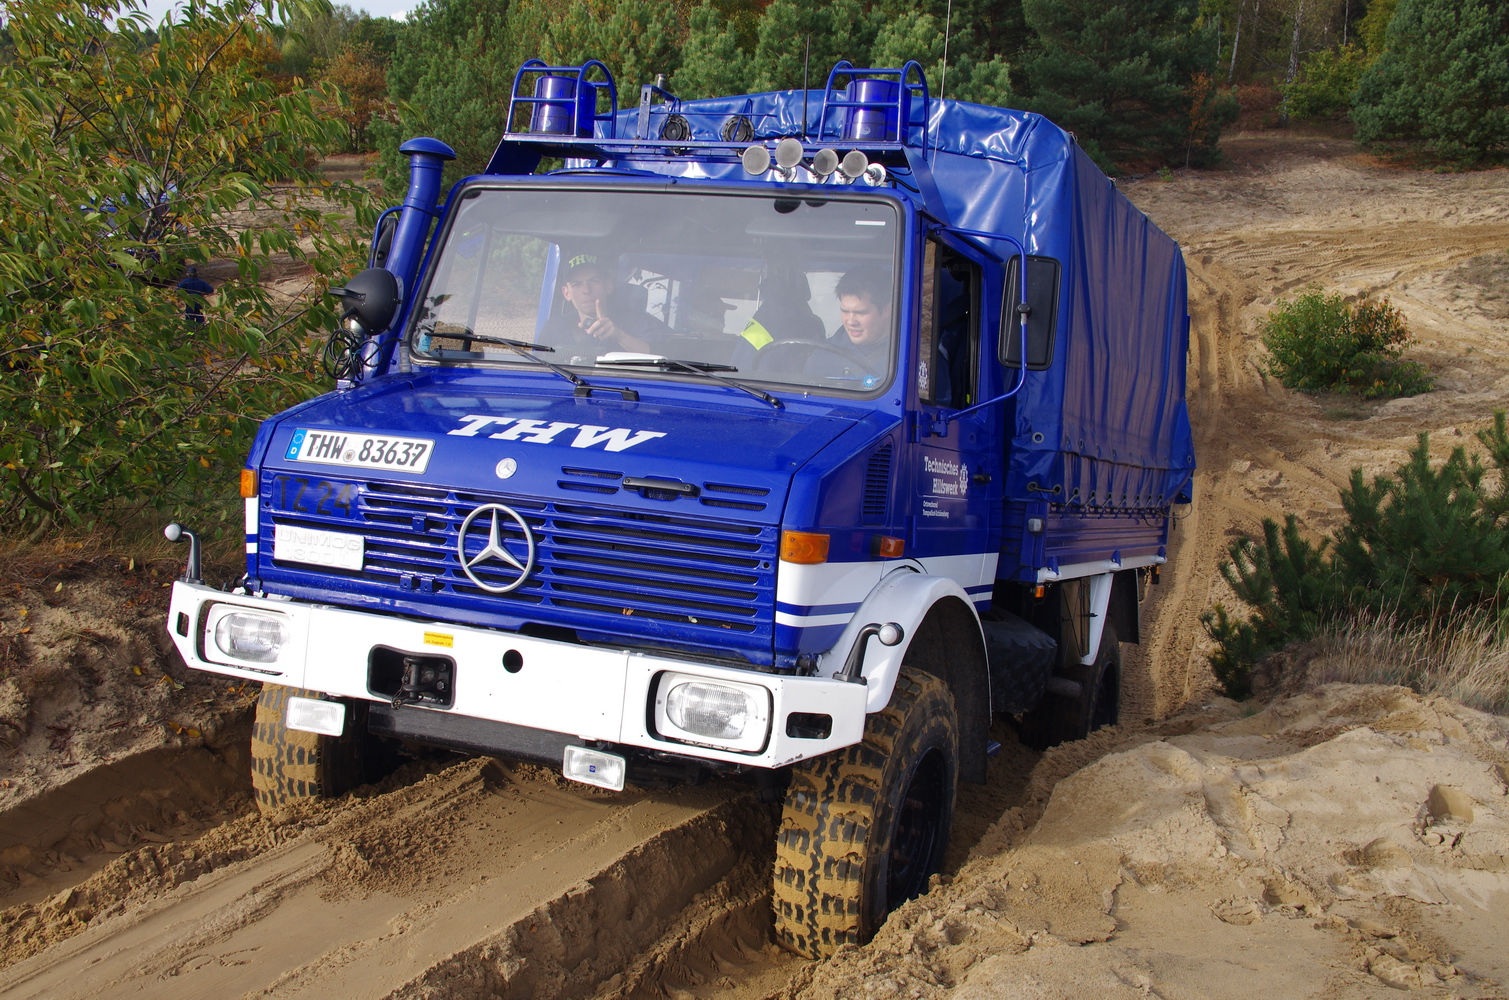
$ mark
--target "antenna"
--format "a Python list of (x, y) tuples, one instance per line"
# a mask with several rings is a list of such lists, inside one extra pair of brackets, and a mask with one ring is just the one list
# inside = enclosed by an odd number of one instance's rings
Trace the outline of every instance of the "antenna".
[(808, 102), (810, 58), (810, 42), (811, 36), (809, 32), (805, 38), (804, 70), (803, 85), (803, 111), (802, 134), (804, 141), (808, 136)]
[(943, 100), (946, 92), (946, 78), (948, 59), (948, 49), (951, 26), (951, 20), (952, 0), (948, 0), (946, 16), (944, 48), (939, 90), (939, 100)]

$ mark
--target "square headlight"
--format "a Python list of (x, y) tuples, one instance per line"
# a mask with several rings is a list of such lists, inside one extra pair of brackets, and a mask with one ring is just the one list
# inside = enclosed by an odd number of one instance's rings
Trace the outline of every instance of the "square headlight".
[(291, 624), (285, 615), (226, 604), (212, 606), (205, 620), (203, 649), (207, 659), (232, 665), (256, 665), (262, 669), (277, 662), (292, 637)]
[(772, 701), (771, 692), (764, 686), (667, 671), (660, 675), (655, 697), (655, 720), (657, 732), (662, 736), (683, 742), (756, 754), (765, 748), (769, 736)]

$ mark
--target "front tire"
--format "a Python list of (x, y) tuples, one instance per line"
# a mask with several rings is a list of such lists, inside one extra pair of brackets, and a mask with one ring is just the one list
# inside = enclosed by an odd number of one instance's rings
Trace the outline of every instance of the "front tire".
[(251, 745), (253, 787), (260, 812), (268, 813), (289, 802), (306, 799), (338, 797), (371, 779), (376, 763), (374, 749), (375, 739), (365, 729), (365, 704), (349, 704), (344, 732), (338, 738), (289, 728), (284, 723), (288, 700), (292, 697), (320, 698), (315, 692), (264, 683), (257, 705)]
[(952, 696), (940, 678), (910, 667), (903, 667), (887, 708), (869, 716), (863, 742), (795, 766), (785, 798), (774, 872), (775, 937), (785, 947), (808, 958), (824, 958), (845, 944), (867, 942), (894, 908), (926, 891), (930, 875), (941, 869), (952, 826), (958, 771), (958, 721)]

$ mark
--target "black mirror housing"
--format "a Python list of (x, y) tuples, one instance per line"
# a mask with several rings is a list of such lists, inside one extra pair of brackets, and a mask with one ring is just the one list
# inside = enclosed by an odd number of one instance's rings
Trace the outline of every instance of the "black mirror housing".
[(397, 279), (392, 273), (382, 268), (368, 268), (355, 276), (343, 286), (329, 288), (329, 293), (341, 299), (345, 308), (343, 318), (355, 317), (368, 335), (388, 329), (396, 314), (400, 303)]
[(391, 210), (384, 213), (377, 225), (371, 247), (368, 264), (369, 268), (381, 268), (386, 267), (391, 250), (393, 240), (399, 221), (399, 213)]

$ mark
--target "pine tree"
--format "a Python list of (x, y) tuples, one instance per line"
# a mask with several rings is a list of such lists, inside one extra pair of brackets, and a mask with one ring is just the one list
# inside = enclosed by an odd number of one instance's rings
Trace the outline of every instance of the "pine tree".
[(484, 167), (501, 134), (517, 60), (509, 20), (511, 5), (507, 0), (428, 0), (410, 12), (388, 69), (389, 96), (399, 103), (399, 121), (374, 123), (370, 130), (380, 154), (378, 169), (388, 196), (399, 197), (407, 186), (408, 162), (397, 150), (404, 139), (421, 135), (433, 136), (453, 146), (459, 158), (447, 168), (447, 183)]
[(1467, 166), (1485, 165), (1509, 159), (1509, 5), (1500, 0), (1401, 0), (1387, 28), (1385, 51), (1362, 77), (1353, 114), (1358, 140), (1367, 144), (1401, 140), (1441, 159)]
[[(1208, 163), (1218, 156), (1215, 143), (1223, 126), (1235, 118), (1235, 103), (1214, 88), (1198, 85), (1198, 73), (1214, 78), (1217, 33), (1213, 24), (1198, 25), (1198, 5), (1190, 0), (1147, 0), (1137, 3), (1096, 0), (1022, 0), (1026, 19), (1041, 39), (1038, 54), (1027, 62), (1024, 70), (1033, 95), (1027, 105), (1075, 134), (1083, 147), (1105, 169), (1134, 165)], [(1191, 120), (1201, 122), (1201, 129), (1191, 142)]]
[(1488, 461), (1459, 447), (1439, 467), (1431, 464), (1428, 437), (1421, 434), (1407, 461), (1391, 475), (1367, 480), (1358, 468), (1340, 497), (1348, 519), (1334, 538), (1312, 543), (1301, 535), (1296, 517), (1287, 516), (1283, 528), (1265, 518), (1262, 542), (1243, 537), (1233, 542), (1218, 570), (1248, 611), (1247, 618), (1235, 618), (1219, 603), (1200, 618), (1217, 647), (1209, 659), (1227, 695), (1240, 698), (1250, 693), (1250, 671), (1261, 657), (1360, 611), (1399, 623), (1451, 628), (1466, 620), (1497, 622), (1499, 630), (1509, 629), (1509, 428), (1504, 411), (1497, 411), (1492, 426), (1476, 434)]
[(681, 65), (671, 81), (675, 93), (682, 98), (695, 99), (739, 93), (746, 89), (750, 76), (750, 57), (748, 50), (753, 41), (752, 19), (748, 26), (709, 3), (702, 3), (689, 14), (687, 37), (682, 49)]
[(872, 17), (858, 0), (834, 0), (830, 3), (817, 4), (802, 0), (772, 0), (759, 20), (748, 85), (750, 90), (767, 91), (801, 88), (803, 84), (807, 38), (811, 41), (810, 62), (804, 74), (813, 89), (822, 87), (832, 66), (840, 59), (846, 59), (857, 66), (868, 66), (875, 27)]

